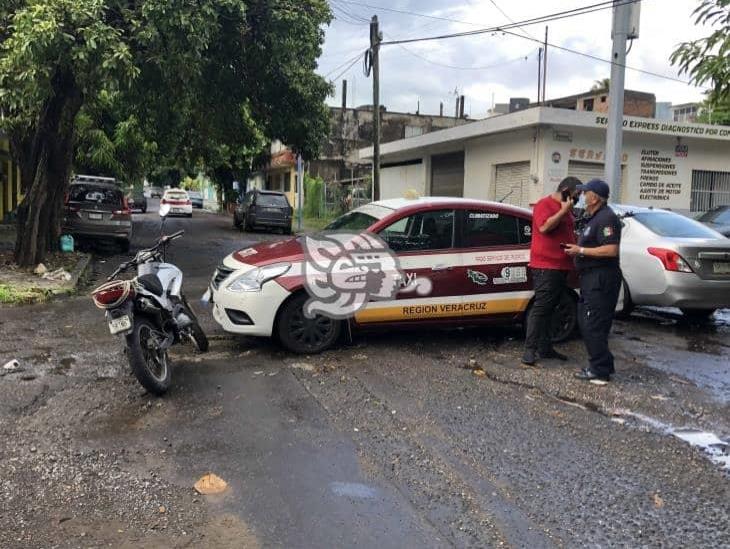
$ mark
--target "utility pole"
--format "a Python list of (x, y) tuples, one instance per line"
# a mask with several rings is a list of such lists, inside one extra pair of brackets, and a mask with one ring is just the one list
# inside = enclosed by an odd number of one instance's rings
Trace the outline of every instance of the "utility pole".
[(373, 174), (373, 200), (376, 201), (380, 199), (380, 114), (380, 92), (379, 69), (379, 52), (382, 35), (379, 30), (379, 24), (377, 15), (374, 15), (371, 20), (370, 29), (370, 53), (372, 66), (373, 84)]
[(298, 230), (301, 231), (302, 229), (303, 203), (304, 198), (304, 194), (303, 167), (302, 157), (299, 153), (296, 158), (297, 178), (297, 188), (298, 226)]
[(538, 66), (537, 89), (537, 105), (541, 105), (542, 101), (541, 100), (541, 83), (542, 75), (541, 77), (542, 69), (542, 57), (543, 49), (544, 48), (540, 47), (538, 53)]
[(542, 90), (543, 98), (542, 103), (544, 104), (546, 101), (546, 93), (547, 71), (547, 65), (548, 43), (548, 26), (545, 26), (545, 38), (543, 56), (543, 75)]
[(627, 39), (630, 31), (631, 15), (631, 8), (628, 3), (614, 0), (613, 15), (613, 45), (611, 59), (612, 63), (609, 93), (608, 124), (606, 136), (605, 175), (606, 180), (611, 190), (611, 197), (613, 201), (620, 201), (621, 185), (621, 167), (623, 143), (624, 89)]

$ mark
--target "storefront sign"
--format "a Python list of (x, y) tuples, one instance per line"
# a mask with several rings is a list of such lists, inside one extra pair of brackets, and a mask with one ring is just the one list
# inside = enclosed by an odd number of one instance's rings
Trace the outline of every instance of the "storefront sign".
[[(604, 152), (601, 150), (597, 150), (581, 148), (582, 149), (575, 148), (570, 149), (570, 158), (580, 160), (593, 161), (601, 163), (605, 160), (604, 156)], [(622, 162), (625, 163), (628, 161), (628, 154), (624, 153), (622, 158)]]
[[(730, 128), (721, 126), (712, 127), (695, 124), (682, 124), (669, 121), (662, 121), (651, 119), (641, 119), (625, 118), (623, 121), (623, 127), (628, 129), (637, 130), (645, 130), (649, 132), (676, 136), (676, 135), (723, 138), (730, 139)], [(604, 127), (608, 125), (608, 118), (603, 116), (597, 116), (594, 120), (594, 125)]]

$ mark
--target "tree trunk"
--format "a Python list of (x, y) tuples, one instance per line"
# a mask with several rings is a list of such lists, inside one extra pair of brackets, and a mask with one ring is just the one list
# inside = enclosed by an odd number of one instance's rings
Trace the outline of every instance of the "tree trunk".
[(46, 103), (35, 125), (25, 132), (12, 132), (10, 136), (13, 155), (20, 168), (24, 198), (18, 208), (17, 217), (17, 238), (15, 250), (15, 261), (22, 266), (32, 266), (43, 261), (47, 251), (58, 249), (62, 218), (63, 198), (68, 186), (73, 156), (73, 144), (75, 119), (81, 107), (83, 99), (72, 75), (66, 72), (57, 72), (53, 79), (53, 95)]

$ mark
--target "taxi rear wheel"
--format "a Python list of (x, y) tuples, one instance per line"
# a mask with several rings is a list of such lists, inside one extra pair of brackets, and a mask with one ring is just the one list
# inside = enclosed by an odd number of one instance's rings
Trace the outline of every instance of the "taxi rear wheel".
[(304, 306), (308, 299), (308, 294), (302, 292), (288, 300), (283, 306), (279, 316), (277, 327), (277, 334), (280, 341), (288, 350), (300, 354), (319, 353), (333, 346), (340, 336), (342, 325), (341, 321), (318, 315), (311, 319), (307, 318), (304, 313)]
[[(563, 342), (571, 338), (575, 333), (578, 326), (577, 297), (573, 291), (565, 291), (555, 309), (550, 326), (552, 343), (558, 343)], [(525, 329), (532, 307), (532, 302), (525, 313), (523, 325)]]

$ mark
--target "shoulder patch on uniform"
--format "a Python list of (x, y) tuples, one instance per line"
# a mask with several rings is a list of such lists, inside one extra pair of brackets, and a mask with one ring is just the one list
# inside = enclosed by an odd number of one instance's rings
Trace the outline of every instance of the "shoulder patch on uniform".
[(603, 228), (603, 233), (604, 237), (609, 237), (613, 236), (614, 232), (613, 227), (611, 227), (610, 225)]

